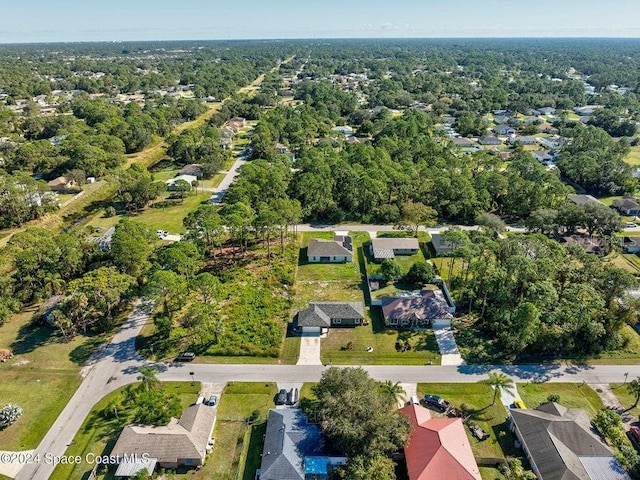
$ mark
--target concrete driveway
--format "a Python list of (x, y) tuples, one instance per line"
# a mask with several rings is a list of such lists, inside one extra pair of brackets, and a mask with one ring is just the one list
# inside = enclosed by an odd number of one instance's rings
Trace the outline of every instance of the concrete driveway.
[(457, 346), (453, 333), (449, 327), (434, 327), (433, 329), (439, 348), (442, 357), (441, 361), (441, 365), (461, 365), (464, 363)]
[(320, 358), (321, 340), (320, 336), (314, 335), (303, 335), (301, 338), (299, 358), (296, 365), (322, 365)]

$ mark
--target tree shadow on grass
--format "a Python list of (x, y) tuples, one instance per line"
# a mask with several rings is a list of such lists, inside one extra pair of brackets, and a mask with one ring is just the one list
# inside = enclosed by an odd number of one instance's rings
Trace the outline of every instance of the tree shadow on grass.
[(84, 365), (92, 354), (104, 343), (105, 339), (101, 336), (94, 336), (86, 339), (83, 343), (72, 350), (69, 354), (69, 359), (74, 363), (80, 366)]
[(38, 348), (61, 340), (54, 328), (42, 325), (38, 320), (33, 320), (28, 323), (20, 327), (16, 339), (12, 342), (11, 347), (12, 352), (16, 355), (31, 353)]

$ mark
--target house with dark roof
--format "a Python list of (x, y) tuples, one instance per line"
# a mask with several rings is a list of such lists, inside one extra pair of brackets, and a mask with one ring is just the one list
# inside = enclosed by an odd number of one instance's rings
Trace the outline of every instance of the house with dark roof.
[(296, 330), (302, 333), (311, 334), (319, 334), (326, 333), (329, 327), (351, 327), (361, 325), (364, 319), (364, 306), (362, 302), (311, 302), (306, 309), (300, 311), (297, 315), (295, 325)]
[(431, 243), (437, 255), (440, 255), (452, 252), (454, 250), (453, 245), (445, 240), (440, 233), (431, 233)]
[(515, 134), (516, 132), (514, 128), (506, 124), (499, 124), (491, 128), (493, 132), (499, 135), (508, 135)]
[(467, 138), (463, 137), (456, 137), (451, 139), (452, 142), (455, 146), (463, 148), (473, 147), (475, 145), (472, 141)]
[(494, 136), (482, 136), (478, 138), (478, 143), (481, 145), (493, 145), (495, 146), (503, 144), (501, 140)]
[(622, 215), (631, 216), (636, 216), (640, 214), (640, 203), (634, 197), (630, 196), (625, 196), (612, 202), (612, 206)]
[(293, 409), (271, 409), (269, 413), (260, 469), (256, 473), (256, 480), (327, 480), (331, 471), (337, 466), (346, 463), (345, 456), (329, 455), (324, 441), (324, 437), (318, 425), (308, 423), (306, 417), (300, 409)]
[(552, 107), (544, 107), (537, 109), (544, 115), (552, 115), (556, 113), (556, 109)]
[(510, 409), (511, 429), (515, 434), (530, 462), (532, 469), (540, 480), (631, 480), (629, 476), (617, 460), (612, 450), (593, 431), (590, 418), (584, 410), (575, 408), (568, 408), (552, 401), (533, 409)]
[(509, 143), (513, 144), (518, 143), (522, 144), (523, 145), (534, 145), (538, 142), (536, 137), (532, 136), (516, 136), (514, 137), (509, 139)]
[(199, 403), (186, 408), (179, 420), (173, 419), (165, 426), (128, 425), (124, 428), (112, 450), (110, 455), (123, 459), (132, 458), (143, 458), (154, 459), (158, 466), (165, 468), (176, 468), (180, 466), (196, 467), (204, 464), (208, 443), (211, 437), (216, 417), (216, 409)]
[(621, 247), (624, 253), (640, 253), (640, 237), (634, 236), (624, 236), (621, 240)]
[(401, 413), (408, 418), (411, 425), (411, 433), (404, 450), (407, 467), (407, 472), (410, 480), (429, 480), (433, 479), (460, 480), (481, 480), (480, 472), (473, 453), (461, 419), (457, 418), (432, 418), (429, 410), (419, 405), (411, 404), (400, 409)]
[(455, 306), (440, 289), (430, 290), (426, 289), (419, 292), (399, 294), (392, 297), (380, 297), (380, 302), (386, 327), (403, 328), (425, 328), (435, 326), (449, 326), (455, 312)]
[(309, 240), (307, 251), (307, 255), (309, 263), (344, 263), (353, 261), (353, 247), (351, 237), (346, 235), (342, 236), (336, 235), (333, 240), (317, 239), (313, 238)]
[(590, 195), (578, 194), (571, 194), (567, 196), (568, 200), (569, 200), (577, 205), (582, 205), (588, 203), (595, 203), (600, 205), (604, 205), (594, 197)]
[(413, 255), (419, 252), (419, 241), (414, 237), (409, 237), (405, 238), (378, 238), (372, 239), (369, 246), (370, 252), (375, 262), (382, 262), (385, 258), (393, 259), (397, 255)]
[(188, 164), (178, 171), (178, 175), (185, 175), (194, 176), (198, 179), (202, 179), (203, 175), (203, 168), (201, 164)]

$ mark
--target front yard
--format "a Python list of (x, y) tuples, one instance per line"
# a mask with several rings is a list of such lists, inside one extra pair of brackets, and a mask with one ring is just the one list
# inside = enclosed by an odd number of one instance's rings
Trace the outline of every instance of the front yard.
[(604, 408), (602, 401), (596, 392), (587, 385), (578, 383), (527, 383), (517, 385), (518, 391), (527, 408), (531, 409), (536, 408), (540, 405), (547, 402), (547, 397), (551, 394), (556, 394), (560, 396), (559, 403), (570, 408), (580, 408), (586, 410), (592, 419), (600, 409)]
[[(476, 439), (467, 429), (467, 434), (473, 453), (477, 457), (503, 459), (506, 455), (519, 457), (524, 454), (514, 448), (515, 437), (510, 431), (507, 419), (508, 414), (504, 406), (498, 401), (495, 405), (491, 405), (494, 392), (490, 386), (482, 383), (459, 384), (447, 383), (420, 383), (417, 387), (418, 398), (423, 398), (424, 394), (438, 395), (456, 407), (470, 414), (470, 420), (476, 423), (490, 436), (482, 441)], [(436, 417), (435, 411), (431, 413)]]
[[(417, 331), (386, 329), (379, 306), (366, 309), (366, 317), (369, 321), (369, 325), (363, 325), (353, 328), (331, 328), (327, 337), (321, 340), (321, 360), (323, 364), (339, 364), (362, 365), (379, 364), (394, 365), (425, 365), (430, 364), (439, 365), (441, 358), (435, 336), (431, 330)], [(404, 353), (398, 349), (407, 341), (412, 348)], [(368, 347), (372, 347), (372, 352), (367, 351)]]
[(78, 336), (68, 342), (62, 342), (54, 329), (32, 322), (32, 318), (38, 309), (35, 305), (13, 316), (0, 329), (0, 349), (10, 349), (15, 357), (0, 364), (1, 404), (14, 403), (22, 407), (24, 412), (21, 418), (11, 426), (3, 430), (0, 436), (0, 450), (16, 450), (31, 449), (37, 446), (80, 384), (79, 370), (89, 354), (107, 338)]

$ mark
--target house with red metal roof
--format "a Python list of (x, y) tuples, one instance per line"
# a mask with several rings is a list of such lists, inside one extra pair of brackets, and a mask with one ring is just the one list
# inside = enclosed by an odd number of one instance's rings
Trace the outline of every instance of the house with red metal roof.
[(400, 412), (408, 418), (412, 427), (409, 439), (404, 449), (408, 473), (410, 480), (427, 480), (436, 479), (459, 480), (481, 480), (481, 476), (466, 433), (461, 418), (433, 418), (429, 410), (419, 405), (411, 404), (400, 409)]

